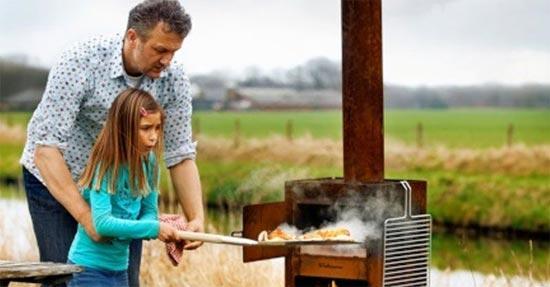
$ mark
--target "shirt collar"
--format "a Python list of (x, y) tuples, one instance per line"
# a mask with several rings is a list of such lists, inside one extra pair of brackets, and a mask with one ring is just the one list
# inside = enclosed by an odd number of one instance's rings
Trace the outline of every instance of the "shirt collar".
[[(116, 39), (116, 43), (113, 49), (114, 52), (111, 58), (109, 63), (110, 71), (110, 76), (112, 79), (120, 77), (123, 77), (125, 72), (123, 66), (122, 56), (122, 52), (124, 37), (118, 34), (117, 33)], [(166, 77), (168, 73), (165, 68), (160, 74), (160, 78)], [(145, 77), (148, 78), (150, 77)]]
[(113, 78), (123, 77), (124, 73), (123, 67), (122, 56), (123, 37), (119, 34), (117, 34), (115, 38), (116, 38), (116, 42), (113, 48), (113, 54), (109, 62), (110, 73), (110, 77)]

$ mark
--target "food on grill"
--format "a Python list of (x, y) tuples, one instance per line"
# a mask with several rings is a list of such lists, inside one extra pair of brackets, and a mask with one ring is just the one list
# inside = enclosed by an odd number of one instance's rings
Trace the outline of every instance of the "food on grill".
[(349, 231), (345, 228), (326, 228), (324, 229), (314, 230), (306, 233), (299, 237), (300, 240), (353, 240)]
[(276, 228), (276, 229), (268, 233), (267, 231), (262, 231), (259, 235), (258, 241), (278, 241), (291, 240), (295, 239), (295, 236), (286, 232), (280, 228)]
[(344, 228), (327, 228), (315, 230), (306, 233), (297, 237), (293, 235), (286, 232), (280, 228), (277, 228), (271, 232), (263, 231), (258, 235), (258, 241), (287, 241), (291, 240), (296, 241), (324, 241), (337, 240), (352, 241), (353, 239), (348, 229)]

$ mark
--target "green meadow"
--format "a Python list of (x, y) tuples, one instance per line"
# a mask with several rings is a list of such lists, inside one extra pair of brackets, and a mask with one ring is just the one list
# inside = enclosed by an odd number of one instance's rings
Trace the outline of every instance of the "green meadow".
[[(527, 145), (550, 144), (550, 109), (531, 110), (515, 109), (456, 109), (454, 110), (386, 110), (384, 119), (385, 133), (386, 137), (399, 140), (409, 144), (416, 144), (418, 124), (422, 124), (422, 137), (424, 145), (443, 145), (447, 147), (458, 147), (477, 148), (498, 147), (507, 144), (509, 126), (513, 125), (512, 139), (513, 143), (523, 143)], [(315, 138), (323, 138), (342, 139), (342, 115), (340, 111), (305, 111), (303, 112), (199, 112), (195, 114), (194, 123), (195, 131), (210, 136), (233, 137), (237, 134), (243, 137), (268, 137), (274, 134), (286, 135), (288, 123), (291, 123), (291, 134), (294, 138), (308, 134)]]
[[(514, 143), (523, 143), (527, 145), (550, 144), (550, 109), (461, 109), (439, 110), (397, 110), (391, 109), (385, 111), (384, 123), (386, 136), (410, 144), (416, 144), (418, 124), (422, 124), (422, 136), (424, 145), (443, 145), (447, 147), (461, 147), (476, 148), (497, 147), (507, 144), (509, 125), (513, 126), (512, 139)], [(342, 139), (342, 115), (340, 111), (259, 112), (195, 112), (193, 122), (195, 132), (209, 136), (234, 137), (237, 133), (244, 138), (264, 138), (277, 134), (286, 135), (288, 126), (290, 121), (292, 137), (299, 137), (307, 134), (315, 138), (323, 138)], [(31, 115), (30, 113), (10, 112), (0, 114), (0, 120), (9, 125), (26, 125)]]

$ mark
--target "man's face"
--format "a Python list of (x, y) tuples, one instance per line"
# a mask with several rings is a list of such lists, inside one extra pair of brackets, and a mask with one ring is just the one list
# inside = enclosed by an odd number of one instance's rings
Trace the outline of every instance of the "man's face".
[(163, 22), (159, 22), (149, 33), (149, 37), (147, 39), (143, 39), (135, 34), (129, 33), (127, 39), (130, 45), (131, 55), (129, 60), (131, 61), (130, 65), (136, 69), (142, 74), (152, 78), (156, 78), (160, 77), (160, 73), (168, 67), (176, 51), (180, 49), (183, 41), (181, 37), (175, 33), (165, 31), (167, 27)]

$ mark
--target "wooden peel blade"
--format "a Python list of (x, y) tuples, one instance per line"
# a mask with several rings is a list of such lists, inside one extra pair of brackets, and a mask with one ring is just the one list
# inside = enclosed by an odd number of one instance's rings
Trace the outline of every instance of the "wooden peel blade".
[(257, 241), (245, 238), (241, 238), (221, 235), (215, 234), (195, 232), (185, 231), (178, 231), (178, 237), (183, 240), (199, 241), (204, 242), (222, 244), (226, 244), (244, 246), (251, 246), (259, 244)]
[(258, 242), (258, 246), (286, 246), (290, 247), (294, 246), (317, 245), (357, 245), (364, 244), (364, 242), (357, 241), (351, 240), (275, 240), (273, 241), (262, 241)]

